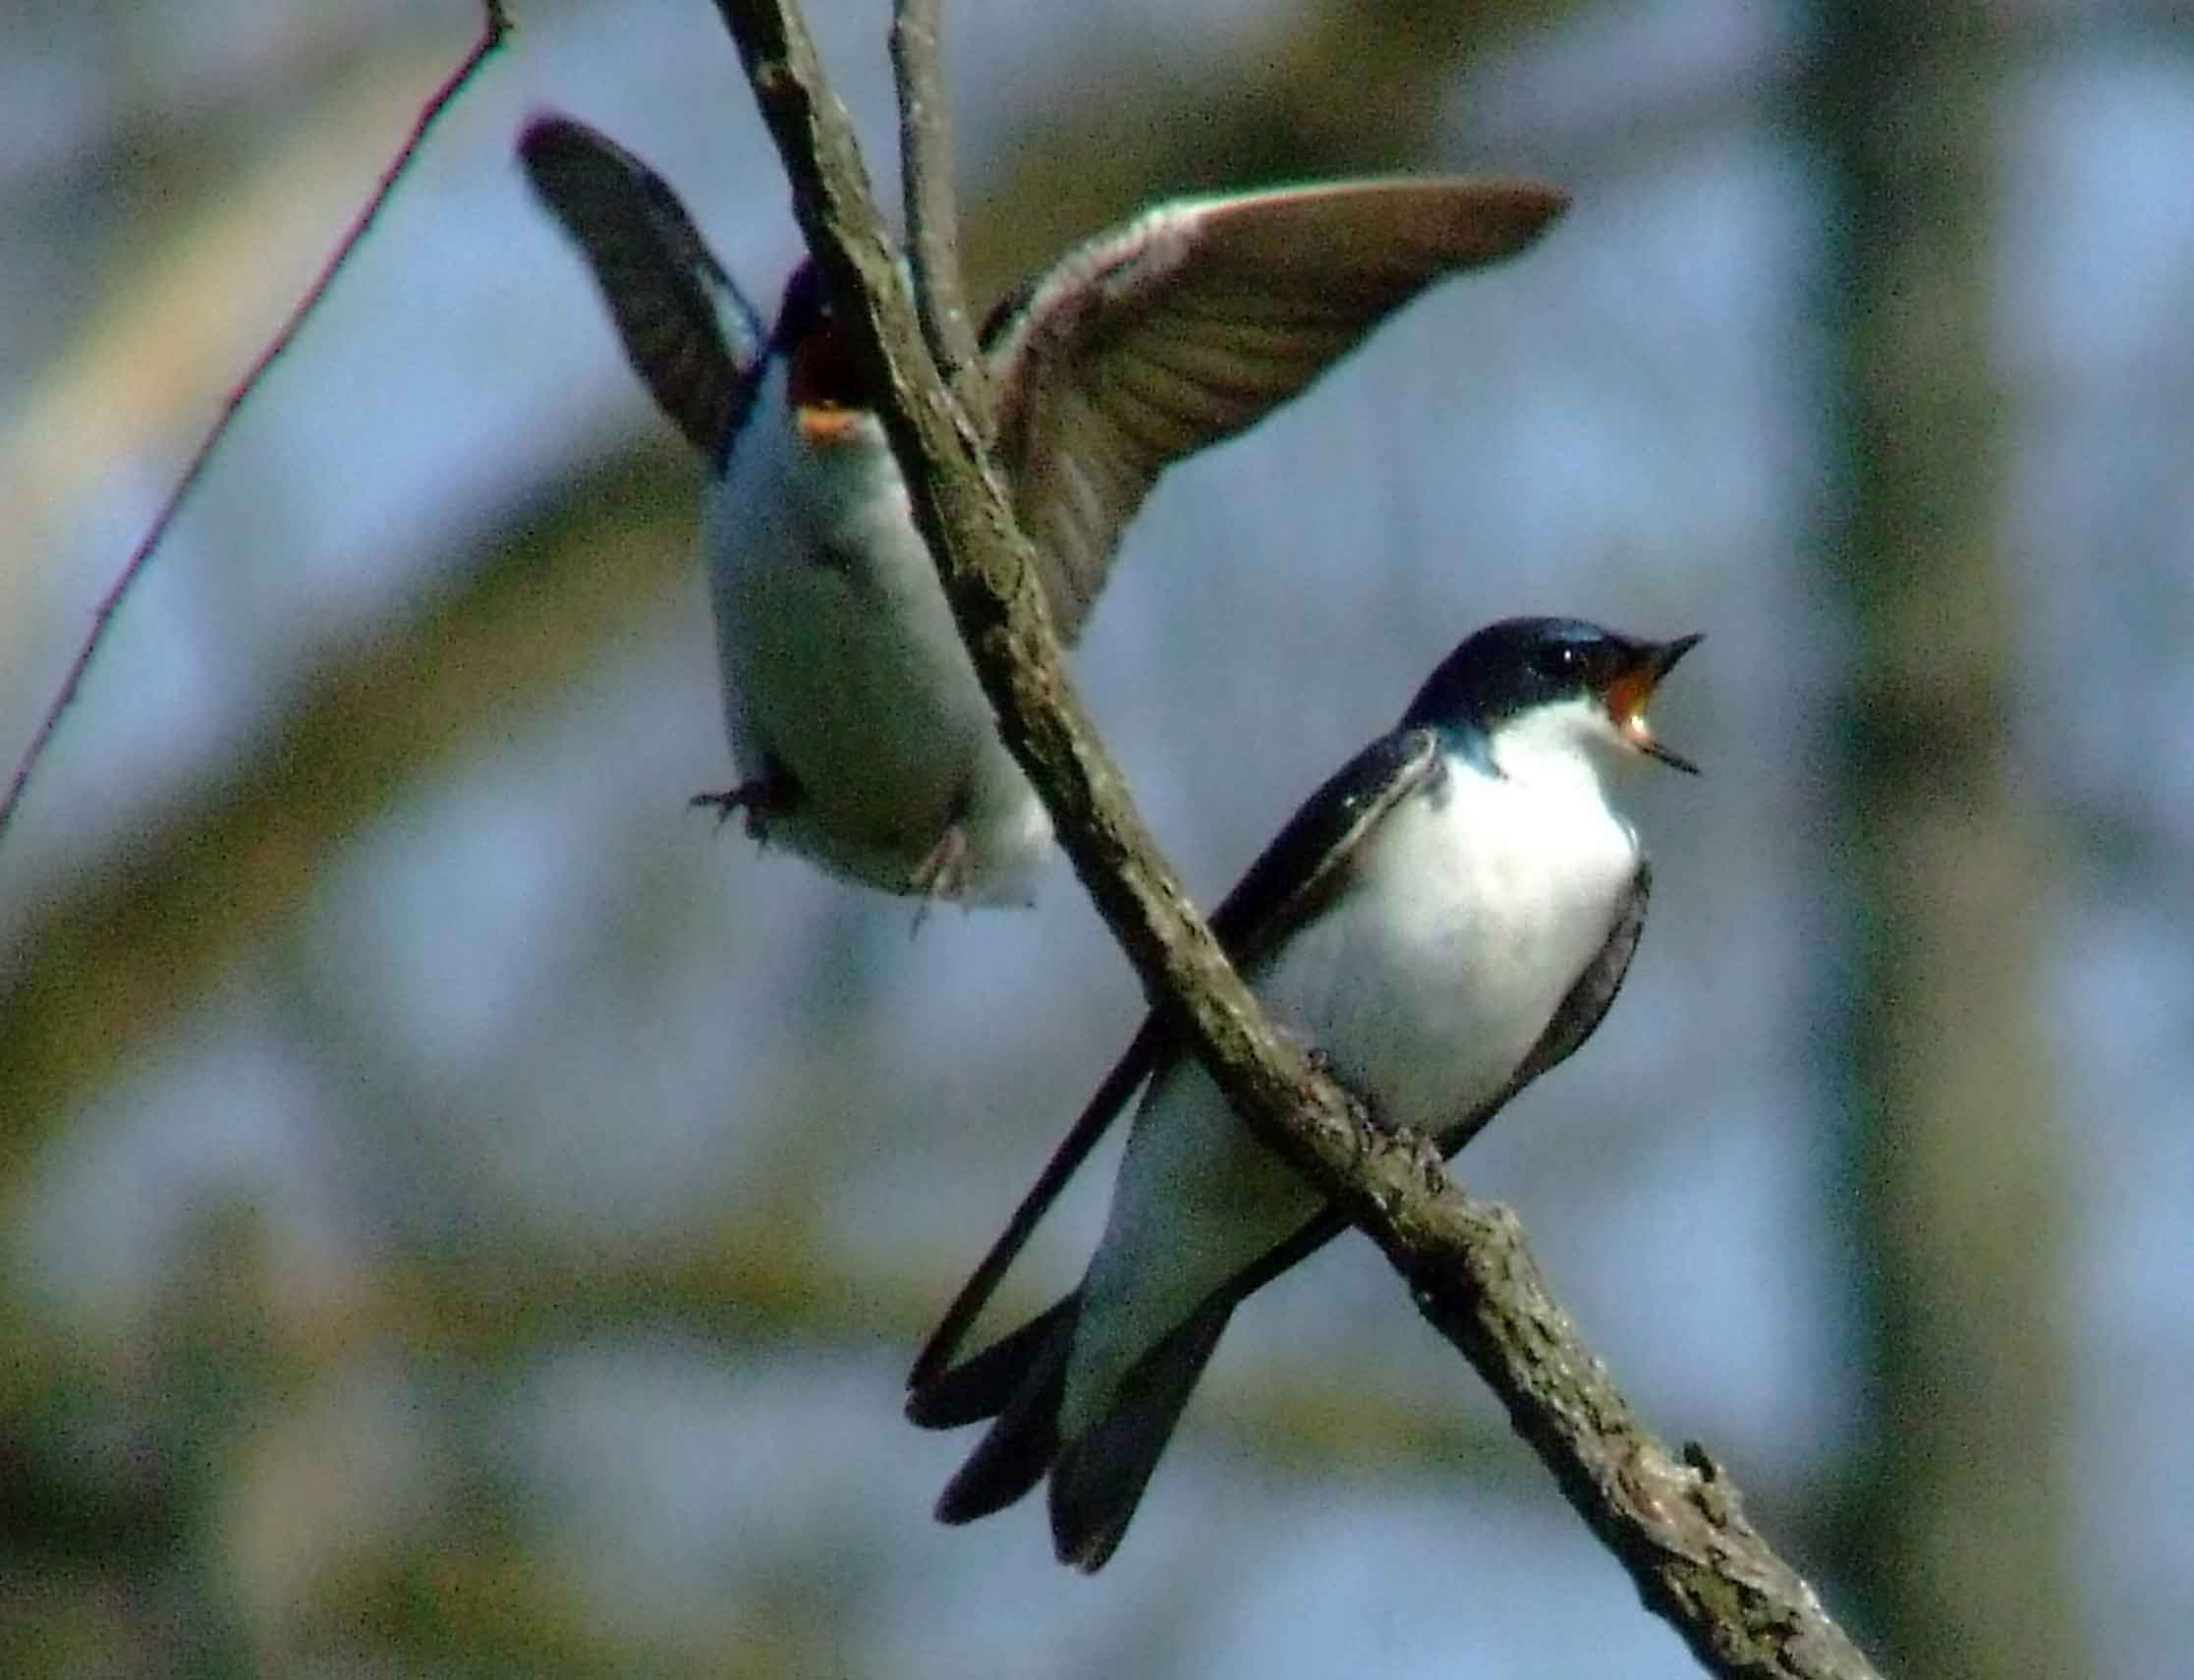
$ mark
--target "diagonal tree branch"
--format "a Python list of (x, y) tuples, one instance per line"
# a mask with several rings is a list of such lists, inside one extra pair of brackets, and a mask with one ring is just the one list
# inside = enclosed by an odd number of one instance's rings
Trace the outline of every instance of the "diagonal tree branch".
[(1421, 1311), (1480, 1372), (1582, 1516), (1623, 1563), (1650, 1608), (1669, 1620), (1708, 1668), (1724, 1675), (1856, 1677), (1874, 1672), (1803, 1581), (1744, 1519), (1736, 1490), (1700, 1449), (1677, 1456), (1643, 1428), (1549, 1293), (1511, 1213), (1456, 1192), (1422, 1140), (1376, 1133), (1338, 1089), (1267, 1024), (1155, 848), (1070, 685), (1019, 533), (973, 420), (938, 374), (877, 215), (846, 114), (826, 85), (807, 29), (790, 0), (717, 0), (791, 178), (795, 211), (816, 260), (845, 306), (841, 319), (882, 397), (877, 406), (909, 484), (915, 511), (1007, 743), (1049, 808), (1062, 845), (1159, 1011), (1193, 1047), (1250, 1124), (1373, 1237), (1411, 1284)]

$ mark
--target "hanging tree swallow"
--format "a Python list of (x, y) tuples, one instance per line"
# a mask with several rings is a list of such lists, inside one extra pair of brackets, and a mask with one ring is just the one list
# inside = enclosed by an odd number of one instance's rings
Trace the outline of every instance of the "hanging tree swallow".
[[(702, 539), (711, 590), (729, 736), (744, 781), (699, 800), (849, 877), (888, 891), (986, 904), (1027, 903), (1051, 832), (1047, 815), (1003, 745), (910, 511), (906, 488), (817, 269), (804, 262), (791, 277), (775, 327), (766, 332), (667, 186), (637, 158), (583, 123), (549, 114), (528, 124), (518, 147), (532, 185), (591, 264), (631, 361), (660, 406), (710, 466)], [(993, 444), (1057, 631), (1071, 642), (1100, 589), (1121, 530), (1167, 465), (1243, 430), (1307, 386), (1419, 292), (1448, 273), (1491, 262), (1532, 244), (1565, 204), (1560, 194), (1527, 183), (1388, 179), (1168, 202), (1081, 246), (1004, 300), (984, 329), (984, 352), (997, 399)]]
[[(1700, 637), (1650, 643), (1570, 619), (1525, 618), (1499, 622), (1464, 640), (1427, 681), (1395, 729), (1358, 754), (1297, 812), (1212, 917), (1212, 928), (1277, 1024), (1307, 1040), (1381, 1127), (1425, 1134), (1451, 1155), (1526, 1085), (1573, 1053), (1594, 1031), (1619, 989), (1645, 920), (1651, 872), (1635, 832), (1603, 792), (1603, 760), (1645, 755), (1696, 773), (1649, 731), (1643, 711), (1656, 686)], [(1236, 1305), (1332, 1237), (1346, 1222), (1241, 1122), (1199, 1062), (1179, 1048), (1153, 1017), (1138, 1034), (918, 1359), (909, 1382), (908, 1416), (928, 1428), (996, 1420), (938, 1501), (939, 1519), (963, 1524), (1012, 1504), (1047, 1474), (1053, 1540), (1060, 1559), (1094, 1572), (1114, 1552), (1192, 1388)], [(1108, 1222), (1079, 1289), (957, 1368), (956, 1348), (1037, 1220), (1136, 1088), (1148, 1085), (1115, 1182)]]

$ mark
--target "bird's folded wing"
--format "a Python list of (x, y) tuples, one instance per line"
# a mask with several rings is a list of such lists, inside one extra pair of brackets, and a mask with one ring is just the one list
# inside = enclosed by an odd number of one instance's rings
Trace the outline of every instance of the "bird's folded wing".
[(1153, 1066), (1165, 1037), (1154, 1016), (1148, 1019), (1053, 1152), (1007, 1224), (954, 1299), (917, 1356), (907, 1379), (909, 1390), (920, 1391), (947, 1371), (962, 1342), (1037, 1225)]
[[(1362, 752), (1295, 813), (1214, 914), (1211, 925), (1228, 956), (1251, 975), (1289, 932), (1321, 909), (1344, 880), (1359, 845), (1389, 810), (1440, 770), (1438, 740), (1430, 729), (1394, 731)], [(1145, 1079), (1173, 1047), (1170, 1035), (1154, 1015), (1145, 1023), (1071, 1128), (917, 1357), (907, 1380), (918, 1394), (945, 1374), (970, 1329), (1038, 1223)]]
[(598, 132), (573, 119), (548, 114), (531, 121), (520, 140), (520, 157), (533, 187), (580, 249), (592, 271), (631, 362), (663, 411), (710, 463), (719, 463), (752, 399), (750, 374), (765, 336), (757, 315), (711, 253), (671, 189), (644, 163)]
[(1211, 916), (1210, 926), (1232, 962), (1249, 978), (1292, 932), (1316, 916), (1347, 879), (1364, 844), (1394, 808), (1444, 772), (1438, 737), (1430, 727), (1392, 730), (1360, 752), (1305, 802), (1267, 845)]
[(996, 444), (1024, 527), (1041, 556), (1052, 613), (1063, 636), (1077, 632), (1101, 585), (1121, 529), (1168, 464), (1242, 430), (1301, 391), (1398, 308), (1442, 276), (1508, 256), (1534, 242), (1566, 203), (1560, 193), (1529, 182), (1402, 179), (1329, 184), (1167, 204), (1086, 244), (994, 312), (984, 338), (999, 396)]

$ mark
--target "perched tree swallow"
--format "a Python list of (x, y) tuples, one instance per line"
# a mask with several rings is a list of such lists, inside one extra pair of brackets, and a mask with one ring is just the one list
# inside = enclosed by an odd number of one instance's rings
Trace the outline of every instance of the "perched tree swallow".
[[(1277, 1023), (1310, 1042), (1381, 1127), (1419, 1131), (1452, 1154), (1524, 1086), (1571, 1054), (1594, 1031), (1620, 986), (1645, 919), (1651, 871), (1634, 831), (1604, 798), (1601, 759), (1644, 754), (1688, 772), (1695, 768), (1651, 734), (1643, 710), (1656, 686), (1699, 637), (1650, 643), (1571, 620), (1529, 618), (1498, 622), (1465, 640), (1430, 677), (1396, 728), (1362, 751), (1299, 810), (1217, 911), (1211, 925)], [(1115, 1549), (1192, 1388), (1237, 1303), (1340, 1231), (1344, 1221), (1240, 1121), (1198, 1061), (1180, 1052), (1153, 1019), (1137, 1036), (918, 1361), (910, 1378), (909, 1417), (930, 1428), (997, 1420), (938, 1501), (942, 1521), (964, 1523), (1013, 1503), (1048, 1473), (1052, 1531), (1059, 1558), (1094, 1572)], [(1146, 1080), (1103, 1234), (1079, 1290), (962, 1365), (947, 1369), (958, 1343), (1030, 1229), (1109, 1120)]]
[[(848, 877), (890, 891), (990, 904), (1027, 903), (1051, 831), (1046, 814), (1004, 747), (910, 513), (907, 491), (816, 269), (805, 263), (791, 277), (775, 328), (766, 334), (667, 186), (639, 160), (585, 124), (549, 115), (529, 124), (518, 146), (532, 184), (591, 264), (634, 366), (711, 470), (703, 526), (731, 745), (745, 781), (702, 800)], [(983, 335), (997, 401), (994, 443), (1057, 630), (1071, 641), (1100, 588), (1121, 530), (1167, 465), (1244, 429), (1297, 393), (1435, 279), (1521, 251), (1560, 212), (1561, 196), (1530, 184), (1401, 180), (1327, 185), (1165, 204), (1082, 246), (1005, 300)]]

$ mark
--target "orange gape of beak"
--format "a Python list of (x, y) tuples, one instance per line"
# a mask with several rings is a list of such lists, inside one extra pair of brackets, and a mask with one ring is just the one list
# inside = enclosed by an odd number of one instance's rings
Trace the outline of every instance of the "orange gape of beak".
[(801, 405), (796, 408), (796, 421), (802, 438), (814, 446), (829, 446), (844, 442), (855, 428), (857, 411), (826, 405)]
[(791, 352), (787, 393), (801, 437), (811, 445), (827, 446), (845, 442), (853, 432), (860, 410), (852, 401), (860, 386), (841, 333), (826, 319), (799, 340)]
[(1659, 742), (1645, 718), (1645, 708), (1660, 680), (1701, 638), (1691, 636), (1663, 644), (1649, 661), (1618, 677), (1605, 691), (1604, 702), (1608, 713), (1622, 737), (1638, 751), (1687, 773), (1699, 774), (1697, 764)]

